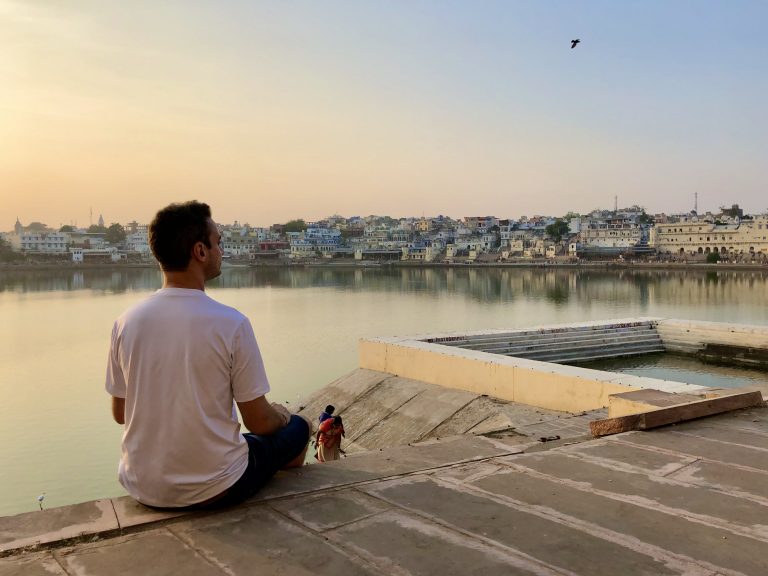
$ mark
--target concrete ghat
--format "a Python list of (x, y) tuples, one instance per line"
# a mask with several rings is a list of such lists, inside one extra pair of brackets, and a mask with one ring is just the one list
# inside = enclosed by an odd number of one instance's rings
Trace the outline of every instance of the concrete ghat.
[[(701, 394), (708, 391), (706, 387), (677, 382), (600, 371), (448, 345), (457, 342), (473, 342), (481, 338), (509, 340), (552, 338), (581, 329), (579, 338), (588, 338), (591, 331), (637, 327), (647, 331), (649, 326), (655, 326), (665, 349), (693, 354), (701, 350), (712, 356), (737, 349), (745, 350), (739, 357), (741, 362), (748, 365), (768, 360), (768, 327), (749, 326), (652, 318), (628, 318), (615, 320), (544, 326), (517, 330), (494, 330), (456, 334), (438, 334), (361, 340), (359, 346), (360, 367), (455, 389), (552, 410), (577, 412), (608, 407), (610, 395), (646, 389), (652, 389), (675, 394)], [(560, 355), (568, 358), (568, 350), (562, 350)]]
[[(754, 408), (653, 432), (624, 434), (607, 440), (575, 440), (567, 445), (506, 446), (493, 439), (464, 436), (391, 449), (280, 474), (257, 498), (233, 510), (168, 518), (147, 510), (131, 529), (88, 533), (82, 541), (52, 541), (42, 550), (17, 549), (0, 558), (0, 575), (99, 575), (190, 574), (194, 575), (313, 574), (530, 574), (637, 575), (641, 574), (760, 575), (768, 574), (768, 507), (765, 490), (768, 468), (763, 454), (768, 436), (768, 408)], [(43, 512), (0, 520), (0, 534), (15, 532), (54, 516)], [(79, 509), (93, 521), (105, 506), (92, 503)], [(56, 518), (70, 517), (83, 527), (73, 512), (58, 511)]]
[[(747, 366), (768, 367), (768, 327), (749, 325), (669, 319), (662, 319), (657, 322), (657, 330), (662, 339), (667, 350), (683, 353), (701, 355), (706, 352), (708, 347), (725, 347), (719, 354), (717, 350), (712, 354), (714, 359), (725, 354), (733, 356), (738, 356), (739, 351), (751, 350), (758, 352), (752, 360), (748, 357), (739, 362), (737, 358), (730, 359), (735, 363)], [(728, 360), (721, 357), (720, 360)]]
[(524, 359), (446, 346), (414, 340), (378, 338), (361, 340), (359, 347), (361, 368), (387, 372), (412, 379), (546, 409), (570, 412), (579, 412), (607, 407), (609, 395), (644, 388), (651, 388), (673, 392), (694, 392), (703, 388), (677, 382), (649, 379), (533, 360)]
[(588, 420), (605, 417), (605, 410), (576, 415), (519, 404), (464, 391), (365, 369), (358, 369), (315, 393), (302, 411), (314, 419), (327, 404), (334, 404), (337, 414), (343, 416), (347, 433), (344, 445), (348, 454), (412, 443), (459, 434), (486, 434), (503, 435), (507, 440), (527, 441), (527, 437), (558, 436), (562, 438), (582, 436), (589, 433)]

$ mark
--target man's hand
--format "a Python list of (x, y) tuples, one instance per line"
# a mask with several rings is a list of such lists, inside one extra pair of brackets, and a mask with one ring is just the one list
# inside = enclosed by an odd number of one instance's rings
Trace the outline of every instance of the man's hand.
[(262, 396), (247, 402), (238, 402), (237, 404), (245, 426), (252, 433), (260, 435), (270, 435), (282, 428), (290, 421), (290, 413), (283, 407), (275, 403), (271, 404), (267, 401), (265, 396)]
[(286, 407), (278, 403), (274, 402), (270, 404), (274, 410), (284, 418), (284, 426), (290, 422), (291, 417), (291, 413)]

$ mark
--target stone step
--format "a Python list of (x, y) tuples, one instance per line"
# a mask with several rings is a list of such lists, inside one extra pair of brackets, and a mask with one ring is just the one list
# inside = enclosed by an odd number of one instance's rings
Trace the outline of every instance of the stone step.
[(464, 339), (441, 342), (442, 345), (472, 349), (474, 346), (501, 342), (505, 343), (528, 342), (532, 340), (544, 340), (557, 341), (565, 339), (588, 339), (608, 335), (615, 335), (645, 333), (657, 333), (651, 325), (628, 328), (605, 328), (585, 330), (570, 330), (559, 332), (541, 332), (513, 333), (465, 337)]
[(553, 342), (549, 341), (543, 342), (530, 342), (525, 345), (509, 346), (501, 346), (481, 348), (476, 348), (476, 350), (485, 352), (509, 355), (518, 355), (525, 353), (552, 350), (579, 349), (587, 347), (593, 347), (618, 344), (627, 345), (650, 343), (663, 346), (663, 343), (659, 336), (654, 334), (633, 334), (611, 337), (604, 337), (589, 340), (563, 341)]
[(585, 348), (575, 351), (569, 351), (538, 353), (516, 356), (518, 357), (533, 360), (557, 363), (566, 363), (585, 362), (595, 360), (627, 356), (631, 356), (651, 353), (664, 352), (663, 346), (659, 345), (651, 345), (633, 346), (618, 345), (589, 348)]
[(622, 352), (609, 355), (603, 354), (585, 355), (585, 356), (570, 358), (555, 360), (550, 361), (554, 363), (578, 365), (579, 364), (602, 360), (617, 358), (630, 357), (643, 355), (651, 353), (663, 352), (663, 350), (654, 350), (626, 350)]

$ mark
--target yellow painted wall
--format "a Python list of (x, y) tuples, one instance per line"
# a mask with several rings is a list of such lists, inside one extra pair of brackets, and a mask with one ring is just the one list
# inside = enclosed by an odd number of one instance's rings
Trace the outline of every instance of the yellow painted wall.
[(505, 357), (491, 360), (483, 357), (484, 353), (476, 353), (447, 348), (445, 352), (436, 350), (436, 346), (414, 341), (388, 341), (383, 340), (361, 340), (360, 345), (360, 367), (389, 373), (434, 384), (543, 408), (569, 412), (578, 412), (607, 407), (609, 394), (631, 391), (637, 388), (579, 376), (580, 369)]

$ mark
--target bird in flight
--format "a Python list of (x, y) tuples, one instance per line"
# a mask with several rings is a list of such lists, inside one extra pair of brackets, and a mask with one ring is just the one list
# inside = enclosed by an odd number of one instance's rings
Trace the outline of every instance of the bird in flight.
[(571, 40), (571, 49), (575, 48), (580, 42), (580, 39), (573, 39), (575, 40)]

